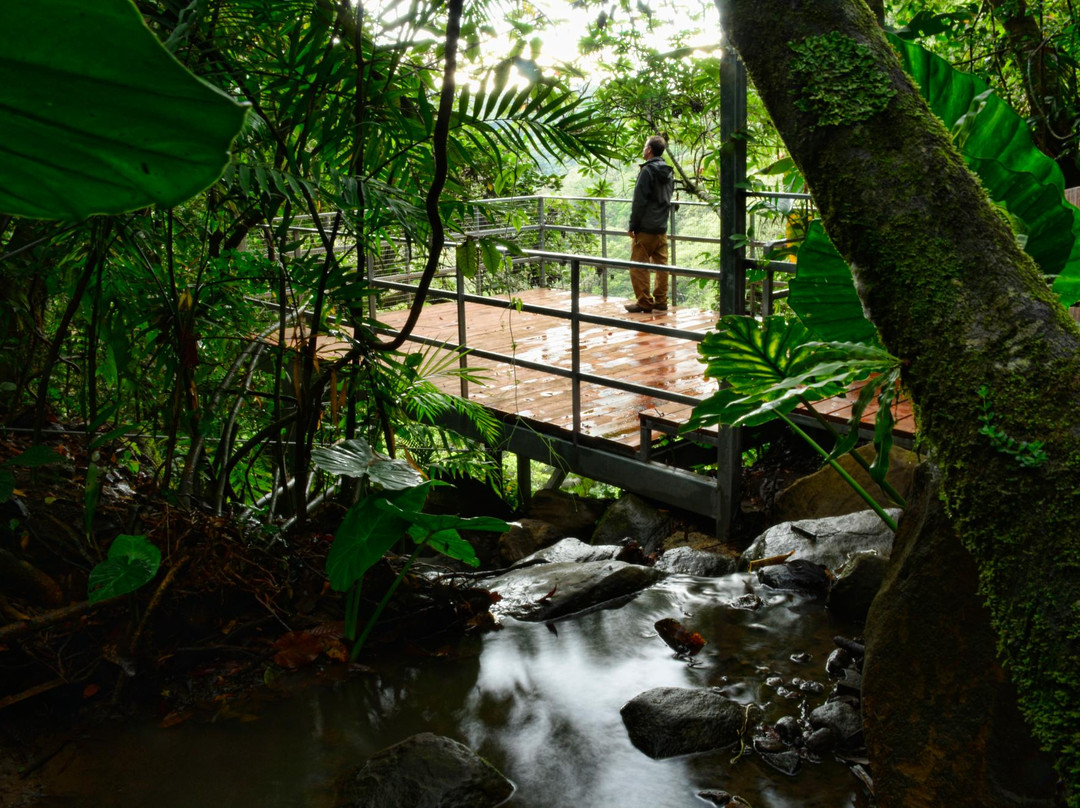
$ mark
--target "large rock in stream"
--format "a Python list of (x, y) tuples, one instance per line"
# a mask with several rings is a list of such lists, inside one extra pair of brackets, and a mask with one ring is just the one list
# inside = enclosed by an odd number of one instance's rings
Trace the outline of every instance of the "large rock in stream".
[(676, 574), (685, 574), (706, 577), (719, 577), (735, 572), (736, 561), (734, 557), (714, 552), (709, 552), (683, 546), (666, 550), (657, 561), (655, 567), (662, 572)]
[(639, 694), (624, 705), (620, 712), (633, 745), (651, 758), (657, 759), (706, 751), (731, 745), (738, 742), (744, 721), (744, 708), (739, 704), (716, 692), (710, 690), (667, 687), (657, 687)]
[(374, 754), (343, 789), (343, 800), (336, 808), (494, 808), (507, 800), (514, 791), (514, 785), (485, 760), (463, 744), (448, 738), (423, 732)]
[[(858, 494), (829, 464), (815, 473), (801, 478), (776, 496), (772, 515), (773, 521), (780, 522), (836, 516), (861, 511), (867, 508), (865, 501)], [(910, 495), (914, 473), (919, 460), (913, 452), (894, 446), (890, 454), (888, 481), (906, 500)], [(871, 479), (866, 471), (848, 453), (837, 461), (882, 507), (888, 508), (897, 506)], [(873, 444), (866, 444), (855, 451), (868, 462), (876, 460), (876, 450)]]
[[(893, 542), (893, 533), (873, 510), (866, 510), (836, 517), (790, 522), (776, 525), (760, 535), (740, 556), (739, 569), (748, 569), (749, 561), (792, 553), (791, 559), (806, 560), (837, 571), (857, 552), (873, 551), (886, 558), (890, 555)], [(895, 520), (901, 511), (895, 509), (887, 511)]]
[(632, 595), (656, 582), (662, 575), (655, 569), (614, 560), (599, 560), (582, 563), (568, 562), (543, 563), (531, 566), (515, 568), (485, 583), (486, 588), (501, 595), (501, 600), (492, 606), (491, 611), (498, 616), (510, 616), (521, 620), (542, 622), (564, 616)]
[(660, 551), (664, 538), (668, 535), (671, 522), (668, 514), (654, 507), (638, 496), (627, 493), (605, 511), (592, 536), (592, 544), (621, 544), (626, 538), (637, 542), (646, 555)]
[(1057, 779), (1047, 756), (1040, 752), (1019, 711), (1016, 692), (995, 656), (995, 637), (977, 591), (978, 578), (974, 561), (960, 542), (943, 508), (934, 474), (927, 467), (916, 476), (921, 487), (899, 526), (893, 558), (884, 583), (867, 616), (861, 706), (878, 808), (1051, 808)]
[(564, 562), (582, 563), (615, 559), (623, 548), (618, 545), (591, 545), (573, 537), (563, 539), (549, 547), (539, 550), (524, 558), (514, 566), (518, 568), (540, 561), (551, 563)]

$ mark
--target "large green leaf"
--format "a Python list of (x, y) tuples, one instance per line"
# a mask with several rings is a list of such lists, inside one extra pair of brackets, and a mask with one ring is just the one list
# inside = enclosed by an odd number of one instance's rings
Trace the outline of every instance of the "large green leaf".
[(752, 317), (728, 315), (720, 319), (716, 330), (709, 333), (699, 345), (700, 360), (706, 363), (706, 378), (722, 379), (738, 391), (751, 392), (800, 373), (807, 356), (805, 345), (813, 339), (807, 329), (800, 323), (790, 322), (780, 315), (767, 316), (760, 324)]
[(35, 218), (80, 220), (94, 214), (117, 213), (153, 204), (172, 207), (216, 182), (226, 165), (231, 142), (242, 126), (245, 108), (187, 71), (162, 47), (130, 0), (40, 0), (32, 3), (0, 2), (0, 211)]
[(381, 457), (372, 451), (367, 441), (358, 437), (329, 447), (318, 447), (312, 450), (312, 461), (320, 468), (333, 474), (359, 478), (368, 477), (373, 483), (386, 490), (401, 490), (414, 487), (423, 482), (423, 476), (404, 459), (389, 459)]
[(110, 546), (106, 560), (96, 565), (90, 572), (88, 583), (88, 599), (92, 603), (132, 592), (151, 580), (156, 574), (161, 564), (161, 551), (143, 535), (131, 535), (121, 534), (115, 538)]
[(34, 468), (47, 465), (65, 462), (65, 458), (47, 446), (38, 444), (29, 447), (19, 455), (3, 462), (2, 466), (17, 466), (27, 468)]
[(326, 562), (326, 570), (331, 587), (338, 591), (346, 591), (363, 577), (367, 570), (381, 559), (399, 539), (403, 538), (411, 522), (401, 512), (420, 511), (426, 498), (431, 482), (398, 493), (388, 499), (399, 509), (388, 509), (379, 505), (385, 503), (381, 497), (368, 497), (351, 508), (337, 531)]
[(855, 288), (850, 268), (832, 244), (819, 221), (813, 221), (807, 230), (806, 239), (799, 248), (797, 274), (789, 283), (789, 303), (804, 325), (819, 339), (878, 344), (877, 331), (864, 315), (862, 305)]
[(14, 495), (15, 487), (15, 478), (12, 472), (5, 468), (0, 468), (0, 503), (5, 502)]
[(410, 524), (409, 535), (419, 544), (426, 543), (442, 554), (473, 566), (479, 566), (479, 561), (470, 543), (460, 536), (458, 529), (498, 532), (503, 533), (510, 529), (511, 525), (500, 519), (492, 517), (465, 517), (449, 514), (428, 514), (415, 510), (410, 510), (399, 501), (391, 502), (383, 500), (378, 503), (378, 507), (394, 514)]
[[(991, 199), (1000, 204), (1021, 224), (1024, 248), (1046, 275), (1056, 275), (1053, 288), (1067, 306), (1080, 300), (1080, 211), (1064, 201), (1064, 180), (1056, 163), (1035, 147), (1026, 122), (977, 77), (955, 70), (944, 60), (915, 44), (890, 36), (904, 66), (933, 111), (952, 132), (969, 168), (979, 176)], [(823, 339), (865, 341), (877, 338), (872, 325), (866, 321), (847, 265), (816, 222), (799, 251), (797, 277), (791, 282), (788, 302), (807, 326)]]
[(840, 394), (854, 381), (889, 368), (896, 362), (887, 352), (873, 346), (847, 343), (823, 343), (813, 341), (807, 329), (799, 321), (788, 321), (778, 314), (767, 317), (759, 324), (754, 318), (731, 315), (721, 318), (717, 331), (709, 334), (699, 347), (703, 360), (707, 362), (706, 376), (723, 380), (728, 385), (694, 408), (687, 430), (715, 424), (750, 426), (764, 423), (803, 404)]
[(956, 70), (944, 60), (912, 42), (890, 37), (907, 71), (934, 112), (954, 134), (957, 144), (969, 167), (977, 174), (991, 199), (1003, 204), (1011, 214), (1023, 223), (1027, 236), (1024, 248), (1045, 274), (1059, 276), (1054, 288), (1068, 305), (1080, 298), (1080, 211), (1064, 200), (1064, 178), (1057, 164), (1034, 145), (1027, 122), (976, 76)]

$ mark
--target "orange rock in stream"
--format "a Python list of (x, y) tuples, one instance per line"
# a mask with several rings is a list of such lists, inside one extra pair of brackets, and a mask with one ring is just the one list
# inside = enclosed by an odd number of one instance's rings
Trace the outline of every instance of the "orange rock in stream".
[(707, 642), (699, 633), (689, 631), (678, 621), (672, 618), (667, 618), (656, 622), (654, 626), (660, 637), (679, 655), (692, 656), (696, 655)]

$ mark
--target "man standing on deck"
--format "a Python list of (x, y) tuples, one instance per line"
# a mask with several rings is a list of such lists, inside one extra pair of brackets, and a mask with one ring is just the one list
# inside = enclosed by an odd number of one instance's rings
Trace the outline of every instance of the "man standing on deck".
[[(647, 139), (642, 155), (646, 162), (641, 165), (634, 192), (628, 231), (632, 240), (631, 261), (665, 265), (668, 261), (667, 227), (674, 188), (673, 169), (664, 162), (661, 156), (667, 145), (665, 139), (657, 134)], [(667, 297), (669, 276), (668, 272), (654, 271), (655, 283), (650, 295), (650, 270), (636, 268), (629, 270), (635, 301), (626, 303), (625, 307), (628, 313), (666, 311), (668, 307)]]

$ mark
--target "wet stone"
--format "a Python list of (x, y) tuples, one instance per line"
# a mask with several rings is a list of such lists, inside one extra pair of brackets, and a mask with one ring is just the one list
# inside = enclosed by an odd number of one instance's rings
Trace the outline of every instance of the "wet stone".
[(837, 690), (841, 693), (857, 693), (861, 692), (862, 684), (862, 674), (852, 668), (845, 668), (842, 675), (837, 683)]
[(756, 611), (764, 605), (764, 601), (756, 594), (750, 593), (726, 602), (729, 607), (743, 610)]
[(761, 754), (762, 759), (773, 768), (782, 773), (789, 776), (795, 775), (800, 767), (801, 759), (798, 753), (793, 750), (782, 751), (784, 752), (766, 753)]
[(443, 808), (492, 808), (504, 802), (514, 790), (513, 785), (488, 763), (467, 747), (453, 739), (422, 732), (375, 754), (360, 768), (344, 791), (342, 808), (391, 808), (428, 805)]
[(656, 564), (656, 568), (662, 572), (694, 575), (704, 577), (717, 577), (729, 574), (734, 571), (737, 562), (734, 558), (687, 547), (676, 547), (664, 552)]
[(797, 652), (790, 655), (789, 659), (794, 663), (804, 664), (812, 661), (812, 655), (808, 652)]
[(657, 759), (710, 750), (732, 745), (739, 740), (744, 720), (744, 711), (741, 705), (713, 691), (668, 687), (657, 687), (639, 694), (624, 705), (620, 712), (633, 745), (650, 757)]
[(782, 677), (770, 677), (765, 680), (766, 686), (773, 688), (780, 688), (784, 683)]
[(824, 566), (806, 560), (796, 559), (783, 564), (766, 567), (757, 572), (760, 583), (773, 589), (806, 593), (815, 596), (824, 597), (828, 590), (830, 582)]
[(753, 739), (752, 744), (754, 750), (761, 754), (780, 752), (785, 749), (785, 745), (779, 734), (773, 728), (767, 727), (759, 727)]
[(651, 568), (611, 560), (580, 563), (560, 562), (542, 564), (508, 571), (486, 583), (487, 588), (500, 594), (502, 598), (491, 610), (497, 616), (509, 616), (520, 620), (543, 622), (632, 595), (656, 582), (661, 574)]
[(796, 678), (792, 680), (792, 685), (802, 692), (809, 695), (820, 695), (824, 693), (825, 689), (824, 685), (814, 681)]
[(841, 744), (849, 743), (862, 734), (862, 721), (858, 711), (851, 705), (843, 701), (832, 701), (825, 704), (812, 711), (809, 718), (811, 725), (817, 728), (826, 727), (832, 730)]
[(845, 649), (838, 648), (831, 653), (826, 662), (826, 671), (831, 676), (840, 677), (844, 674), (844, 669), (853, 663), (852, 655)]
[(784, 743), (790, 746), (798, 745), (802, 740), (802, 731), (798, 721), (794, 716), (787, 715), (782, 717), (775, 723), (774, 727), (777, 734)]
[(836, 745), (836, 735), (830, 728), (822, 727), (815, 730), (805, 737), (805, 745), (808, 750), (816, 754), (822, 754), (831, 750)]
[(733, 798), (729, 792), (721, 790), (706, 790), (697, 792), (697, 796), (701, 799), (714, 805), (722, 808), (726, 808), (731, 802)]

